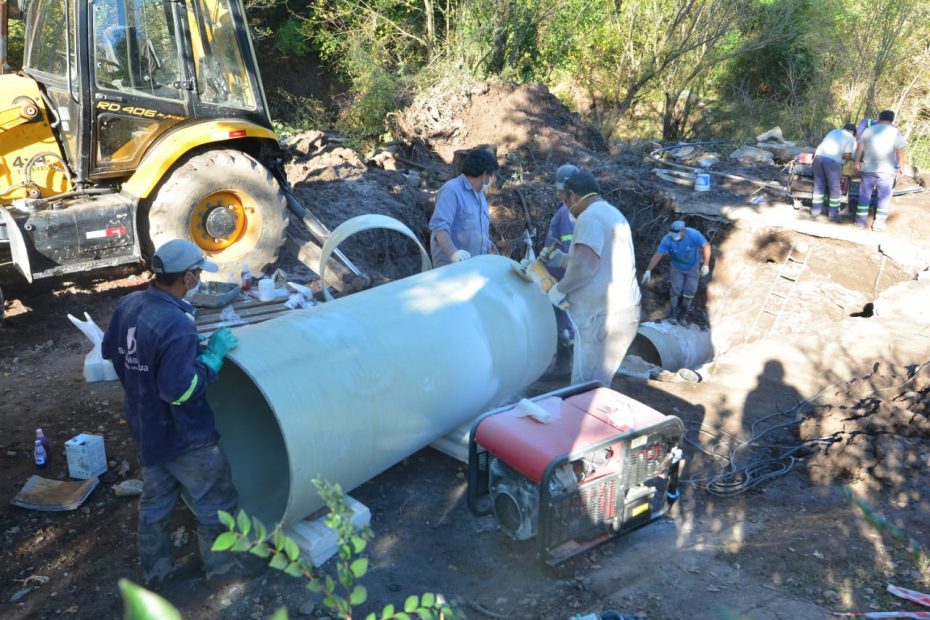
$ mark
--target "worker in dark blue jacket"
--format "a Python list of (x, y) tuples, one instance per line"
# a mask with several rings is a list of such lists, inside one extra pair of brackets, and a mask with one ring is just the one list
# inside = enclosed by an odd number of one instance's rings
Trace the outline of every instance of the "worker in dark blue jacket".
[(187, 240), (171, 240), (159, 248), (151, 260), (156, 280), (145, 290), (132, 293), (120, 301), (107, 328), (102, 345), (104, 358), (111, 360), (124, 390), (124, 415), (140, 452), (143, 477), (143, 492), (139, 502), (138, 551), (146, 584), (161, 583), (182, 573), (172, 559), (169, 517), (182, 491), (186, 492), (197, 520), (200, 551), (207, 577), (224, 574), (242, 567), (230, 552), (210, 552), (212, 542), (225, 529), (218, 520), (218, 510), (233, 512), (239, 502), (227, 459), (219, 445), (213, 413), (206, 399), (206, 386), (216, 379), (226, 354), (237, 346), (237, 339), (227, 327), (215, 331), (204, 347), (195, 328), (192, 306), (183, 298), (187, 292), (198, 289), (201, 271), (217, 272), (217, 266), (206, 260), (197, 246)]

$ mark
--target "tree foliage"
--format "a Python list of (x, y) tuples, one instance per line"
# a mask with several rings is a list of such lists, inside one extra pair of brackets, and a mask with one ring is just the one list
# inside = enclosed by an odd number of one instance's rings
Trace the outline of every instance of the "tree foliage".
[[(797, 139), (816, 140), (832, 127), (889, 108), (898, 111), (901, 127), (917, 154), (930, 152), (930, 4), (920, 0), (652, 0), (637, 2), (610, 0), (308, 0), (305, 6), (293, 8), (276, 32), (279, 51), (299, 51), (302, 45), (319, 52), (350, 86), (350, 99), (343, 108), (343, 128), (359, 137), (378, 137), (385, 129), (384, 118), (406, 100), (409, 90), (442, 81), (451, 85), (491, 76), (520, 82), (535, 81), (586, 93), (590, 116), (609, 138), (633, 118), (650, 118), (653, 122), (639, 125), (640, 138), (678, 139), (709, 132), (749, 135), (776, 123)], [(277, 0), (260, 0), (264, 8)]]

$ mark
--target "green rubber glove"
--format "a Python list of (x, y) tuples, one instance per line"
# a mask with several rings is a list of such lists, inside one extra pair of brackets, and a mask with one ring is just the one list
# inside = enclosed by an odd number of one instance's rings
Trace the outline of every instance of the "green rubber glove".
[(222, 327), (213, 333), (208, 340), (206, 349), (196, 358), (218, 374), (222, 367), (223, 359), (229, 352), (238, 346), (238, 339), (228, 327)]

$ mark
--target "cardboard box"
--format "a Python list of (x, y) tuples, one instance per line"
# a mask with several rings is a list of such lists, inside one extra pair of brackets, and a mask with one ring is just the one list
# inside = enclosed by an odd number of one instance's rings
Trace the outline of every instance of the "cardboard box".
[(89, 479), (100, 475), (106, 471), (107, 465), (104, 443), (104, 439), (102, 436), (83, 433), (65, 442), (66, 454), (69, 470), (69, 476), (76, 479)]

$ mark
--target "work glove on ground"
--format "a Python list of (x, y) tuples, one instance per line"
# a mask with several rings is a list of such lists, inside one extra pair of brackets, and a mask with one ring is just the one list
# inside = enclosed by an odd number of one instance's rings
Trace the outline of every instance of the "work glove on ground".
[(221, 327), (210, 336), (205, 349), (197, 358), (218, 374), (222, 366), (223, 359), (227, 354), (238, 346), (238, 339), (228, 327)]
[(471, 258), (471, 254), (467, 251), (463, 249), (459, 249), (452, 254), (450, 258), (453, 263), (460, 262)]
[(568, 255), (557, 248), (549, 252), (546, 258), (541, 260), (548, 265), (555, 268), (564, 268), (568, 259)]
[(651, 277), (652, 277), (651, 271), (648, 270), (643, 273), (641, 280), (641, 285), (646, 285), (651, 281)]
[(709, 265), (704, 265), (703, 264), (700, 270), (700, 275), (701, 277), (705, 277), (709, 274), (710, 270)]
[(550, 302), (556, 307), (564, 310), (568, 308), (569, 306), (566, 295), (560, 291), (556, 285), (553, 285), (546, 294)]

